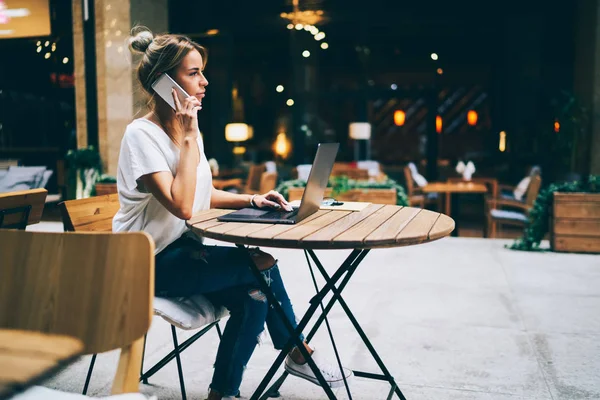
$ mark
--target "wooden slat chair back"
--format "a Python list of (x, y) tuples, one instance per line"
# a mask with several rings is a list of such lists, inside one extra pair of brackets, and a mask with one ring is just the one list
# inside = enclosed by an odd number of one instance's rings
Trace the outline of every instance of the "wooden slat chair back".
[(409, 167), (405, 166), (403, 169), (406, 187), (408, 200), (410, 206), (424, 208), (426, 201), (426, 197), (416, 186)]
[(526, 197), (525, 202), (529, 207), (532, 207), (539, 193), (541, 185), (541, 177), (538, 175), (531, 177), (530, 183), (527, 189), (527, 193)]
[(148, 235), (143, 233), (103, 233), (89, 234), (34, 232), (3, 230), (0, 234), (0, 252), (2, 259), (0, 270), (0, 328), (40, 331), (48, 333), (69, 335), (80, 339), (84, 345), (84, 353), (90, 354), (122, 348), (117, 372), (112, 389), (113, 393), (137, 392), (144, 337), (150, 326), (153, 313), (152, 303), (154, 292), (154, 243)]
[(262, 173), (266, 172), (266, 168), (265, 164), (260, 164), (258, 165), (251, 165), (249, 168), (247, 179), (245, 184), (244, 193), (257, 193), (260, 189), (261, 179)]
[(332, 170), (331, 176), (346, 176), (350, 179), (363, 180), (369, 180), (369, 174), (367, 169), (361, 169), (353, 167), (343, 168), (339, 167), (338, 169)]
[(59, 204), (62, 215), (65, 231), (94, 232), (112, 232), (112, 219), (120, 207), (118, 194), (110, 194), (108, 195), (98, 196), (85, 199), (73, 200), (66, 201)]
[(29, 190), (5, 193), (0, 193), (0, 228), (15, 229), (25, 230), (26, 226), (40, 222), (47, 194), (47, 189), (38, 188)]
[(264, 194), (276, 188), (278, 175), (277, 172), (263, 172), (261, 175), (259, 190), (257, 193)]

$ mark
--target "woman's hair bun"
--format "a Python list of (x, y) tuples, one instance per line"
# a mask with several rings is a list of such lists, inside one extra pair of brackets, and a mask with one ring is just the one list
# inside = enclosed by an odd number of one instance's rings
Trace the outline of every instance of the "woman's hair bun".
[(151, 31), (147, 28), (142, 26), (137, 26), (132, 29), (130, 38), (129, 39), (129, 46), (132, 51), (141, 52), (145, 52), (153, 40), (154, 36)]

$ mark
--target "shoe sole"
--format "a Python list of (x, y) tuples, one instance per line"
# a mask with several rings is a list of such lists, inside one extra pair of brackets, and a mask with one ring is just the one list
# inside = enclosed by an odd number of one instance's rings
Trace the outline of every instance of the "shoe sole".
[[(286, 364), (284, 369), (290, 374), (309, 381), (318, 386), (322, 386), (316, 378), (317, 377), (307, 375), (295, 370), (291, 368)], [(326, 381), (331, 389), (338, 388), (344, 386), (344, 380), (342, 379), (338, 381)], [(353, 376), (352, 372), (345, 380), (349, 382)]]

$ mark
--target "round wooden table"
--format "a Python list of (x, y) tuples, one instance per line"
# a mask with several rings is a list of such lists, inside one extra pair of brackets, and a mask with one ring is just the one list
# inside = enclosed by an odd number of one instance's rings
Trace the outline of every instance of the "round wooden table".
[(455, 224), (453, 219), (443, 214), (423, 209), (390, 205), (371, 204), (360, 212), (321, 210), (294, 225), (227, 222), (220, 222), (216, 218), (234, 210), (213, 209), (201, 212), (188, 221), (188, 226), (198, 235), (231, 243), (270, 247), (305, 249), (367, 249), (413, 245), (433, 241), (447, 236), (453, 231)]
[[(250, 266), (272, 306), (281, 317), (290, 333), (291, 339), (278, 356), (251, 399), (266, 399), (268, 395), (275, 395), (287, 376), (286, 372), (265, 392), (267, 386), (293, 345), (300, 349), (330, 400), (336, 398), (298, 337), (320, 305), (322, 312), (306, 337), (308, 343), (325, 320), (340, 368), (341, 364), (326, 315), (337, 301), (341, 306), (381, 370), (383, 374), (359, 371), (353, 371), (355, 376), (389, 382), (391, 386), (388, 399), (395, 394), (401, 399), (406, 399), (341, 295), (343, 290), (361, 262), (371, 249), (406, 246), (429, 242), (448, 236), (456, 226), (453, 219), (443, 214), (423, 209), (390, 205), (371, 204), (360, 212), (320, 210), (294, 225), (232, 222), (219, 222), (217, 218), (234, 210), (213, 209), (201, 212), (188, 221), (188, 225), (197, 235), (237, 244), (240, 248), (245, 245), (299, 249), (304, 250), (317, 294), (311, 299), (309, 308), (294, 330), (258, 268), (250, 261)], [(317, 249), (352, 249), (351, 253), (331, 277), (327, 272), (314, 252)], [(327, 283), (319, 290), (314, 277), (311, 258)], [(330, 291), (332, 295), (326, 306), (321, 302)], [(344, 381), (349, 398), (352, 398), (348, 384)]]

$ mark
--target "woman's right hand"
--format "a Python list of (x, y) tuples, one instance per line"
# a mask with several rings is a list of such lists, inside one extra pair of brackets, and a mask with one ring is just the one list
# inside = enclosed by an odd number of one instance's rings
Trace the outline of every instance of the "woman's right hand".
[(175, 89), (172, 89), (172, 93), (174, 101), (176, 117), (182, 127), (185, 137), (196, 137), (198, 134), (198, 122), (197, 115), (198, 111), (202, 109), (202, 106), (199, 100), (193, 96), (186, 98), (182, 105)]

